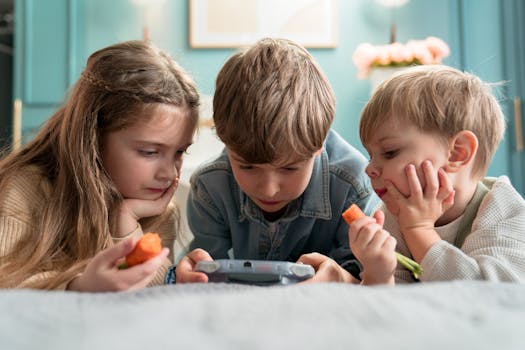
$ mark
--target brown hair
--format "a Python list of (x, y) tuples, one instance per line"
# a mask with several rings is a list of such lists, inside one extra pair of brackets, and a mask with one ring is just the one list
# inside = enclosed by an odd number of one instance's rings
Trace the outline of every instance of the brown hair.
[(335, 115), (335, 96), (325, 75), (305, 48), (289, 40), (268, 38), (261, 40), (252, 46), (236, 53), (225, 63), (217, 77), (213, 104), (214, 110), (213, 118), (218, 135), (225, 145), (249, 163), (270, 163), (290, 157), (298, 157), (309, 158), (317, 150), (321, 148)]
[(413, 123), (420, 131), (433, 133), (442, 137), (445, 143), (462, 130), (472, 131), (478, 139), (479, 145), (473, 168), (473, 177), (483, 176), (486, 171), (499, 144), (503, 137), (505, 126), (505, 120), (498, 102), (491, 92), (491, 88), (489, 84), (483, 82), (477, 77), (450, 67), (439, 65), (426, 65), (410, 68), (395, 75), (378, 86), (373, 95), (362, 111), (360, 123), (360, 135), (362, 142), (365, 146), (370, 138), (388, 118), (394, 117), (401, 122)]
[(110, 234), (116, 227), (114, 212), (123, 199), (102, 166), (100, 144), (103, 136), (108, 132), (121, 129), (149, 116), (145, 111), (159, 104), (169, 104), (186, 108), (188, 117), (197, 125), (199, 96), (193, 81), (173, 59), (149, 43), (141, 41), (130, 41), (109, 46), (93, 53), (88, 59), (86, 68), (72, 90), (69, 98), (45, 124), (33, 140), (18, 151), (9, 155), (0, 162), (0, 193), (4, 193), (14, 176), (28, 166), (36, 165), (48, 179), (50, 185), (50, 196), (45, 207), (41, 208), (34, 226), (35, 234), (28, 240), (19, 243), (15, 254), (0, 257), (1, 286), (13, 285), (47, 268), (64, 272), (40, 284), (31, 285), (40, 288), (53, 288), (68, 280), (81, 271), (89, 259), (111, 244)]

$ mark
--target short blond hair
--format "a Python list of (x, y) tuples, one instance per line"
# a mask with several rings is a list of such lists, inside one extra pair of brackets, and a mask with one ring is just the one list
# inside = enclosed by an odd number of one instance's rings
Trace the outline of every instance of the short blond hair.
[(450, 67), (439, 65), (426, 65), (410, 68), (396, 75), (379, 85), (362, 111), (359, 129), (361, 139), (364, 145), (389, 117), (394, 116), (401, 122), (408, 122), (414, 124), (420, 131), (433, 133), (443, 137), (444, 142), (448, 141), (459, 132), (463, 130), (468, 130), (474, 133), (478, 139), (479, 147), (474, 161), (473, 176), (481, 176), (485, 174), (495, 152), (504, 135), (505, 127), (505, 121), (500, 105), (492, 93), (491, 86), (483, 82), (476, 76)]
[(258, 164), (284, 160), (290, 157), (299, 157), (308, 158), (322, 146), (335, 115), (335, 96), (327, 78), (313, 58), (303, 46), (288, 40), (267, 38), (261, 40), (252, 46), (235, 53), (224, 65), (217, 77), (213, 104), (214, 110), (213, 116), (217, 134), (225, 145), (248, 162)]

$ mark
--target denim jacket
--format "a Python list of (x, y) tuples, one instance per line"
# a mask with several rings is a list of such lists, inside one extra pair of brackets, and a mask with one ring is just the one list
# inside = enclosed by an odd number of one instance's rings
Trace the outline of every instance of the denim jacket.
[[(364, 172), (367, 162), (363, 155), (344, 140), (334, 131), (330, 131), (326, 139), (321, 155), (314, 160), (313, 172), (309, 184), (301, 196), (290, 204), (284, 216), (274, 222), (270, 222), (265, 219), (263, 213), (239, 187), (236, 182), (225, 150), (216, 159), (204, 164), (195, 171), (190, 179), (191, 189), (188, 199), (187, 211), (189, 227), (195, 236), (189, 249), (201, 248), (207, 251), (215, 260), (228, 258), (296, 261), (304, 253), (318, 252), (331, 257), (354, 275), (359, 274), (358, 265), (349, 248), (348, 239), (348, 226), (341, 217), (342, 212), (354, 202), (368, 214), (375, 208), (379, 200), (373, 191), (368, 177)], [(260, 240), (264, 237), (271, 237), (269, 251), (263, 256), (260, 252)]]

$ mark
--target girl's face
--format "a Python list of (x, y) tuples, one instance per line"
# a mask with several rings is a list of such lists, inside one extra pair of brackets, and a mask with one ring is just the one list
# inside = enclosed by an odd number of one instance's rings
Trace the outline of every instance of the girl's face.
[(436, 169), (441, 168), (446, 165), (449, 153), (448, 149), (442, 140), (437, 135), (420, 131), (414, 125), (403, 122), (395, 122), (395, 116), (390, 118), (377, 130), (373, 134), (368, 143), (364, 145), (371, 157), (365, 173), (370, 177), (374, 190), (392, 212), (396, 211), (395, 205), (386, 188), (385, 182), (389, 180), (405, 197), (410, 194), (406, 173), (406, 167), (410, 164), (415, 165), (420, 183), (424, 189), (425, 183), (421, 167), (423, 161), (430, 160)]
[(126, 128), (106, 134), (102, 140), (102, 163), (109, 175), (124, 198), (152, 200), (159, 198), (179, 176), (184, 153), (191, 144), (193, 139), (194, 123), (187, 115), (187, 111), (181, 107), (165, 104), (160, 104), (146, 110), (151, 114), (142, 118), (145, 122), (140, 121)]
[(239, 186), (264, 213), (276, 213), (283, 209), (292, 201), (298, 198), (305, 190), (310, 180), (314, 163), (315, 156), (320, 154), (321, 150), (318, 151), (311, 157), (305, 160), (293, 160), (282, 163), (274, 164), (252, 164), (247, 162), (234, 152), (228, 149), (228, 155), (234, 176)]

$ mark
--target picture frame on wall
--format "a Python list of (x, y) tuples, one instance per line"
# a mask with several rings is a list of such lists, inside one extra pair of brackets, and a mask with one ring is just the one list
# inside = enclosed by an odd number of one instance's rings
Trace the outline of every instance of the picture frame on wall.
[(191, 48), (236, 48), (251, 44), (264, 37), (273, 37), (286, 38), (297, 42), (308, 48), (336, 48), (338, 43), (338, 14), (337, 10), (338, 0), (189, 0), (189, 43)]

